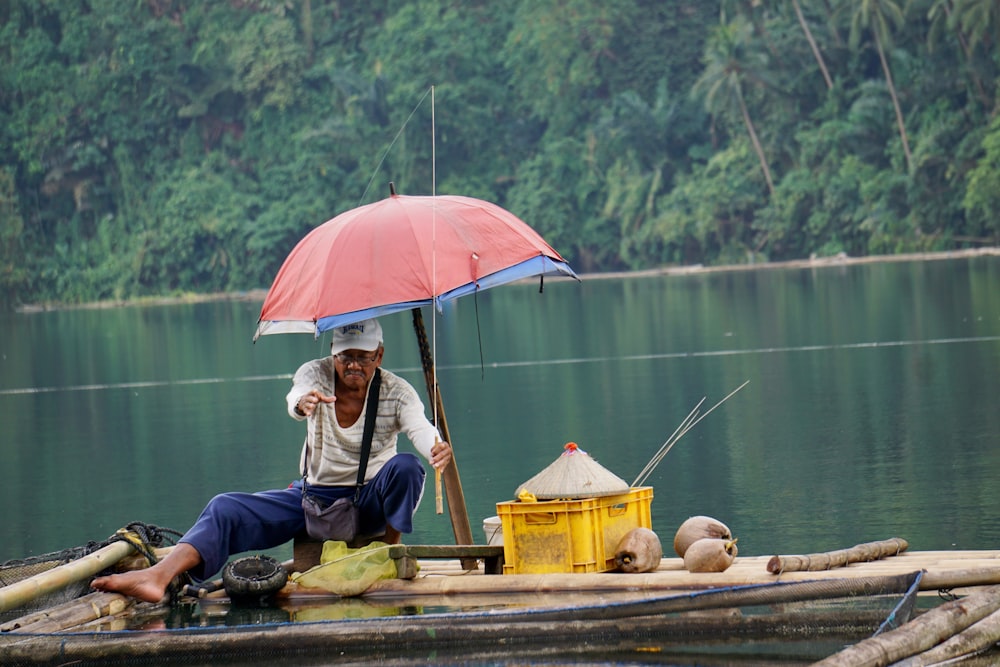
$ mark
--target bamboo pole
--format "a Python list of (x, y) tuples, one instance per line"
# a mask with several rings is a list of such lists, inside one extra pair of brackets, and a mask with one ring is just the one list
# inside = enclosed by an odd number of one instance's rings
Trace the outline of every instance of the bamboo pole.
[(129, 629), (130, 625), (133, 621), (131, 615), (130, 610), (127, 609), (123, 612), (109, 615), (81, 624), (70, 629), (74, 633), (120, 632)]
[(0, 588), (0, 612), (23, 606), (37, 597), (51, 593), (96, 574), (113, 565), (133, 552), (133, 546), (126, 541), (116, 541), (86, 556), (2, 588)]
[[(429, 396), (436, 402), (438, 423), (436, 425), (443, 439), (452, 446), (452, 459), (448, 466), (442, 471), (443, 483), (456, 544), (474, 544), (468, 513), (457, 465), (454, 443), (449, 433), (439, 386), (435, 382), (433, 362), (421, 312), (419, 308), (412, 310), (413, 323), (419, 345), (422, 365)], [(473, 561), (469, 563), (462, 562), (464, 568), (467, 564), (469, 569), (475, 569), (476, 565)]]
[(773, 574), (796, 571), (817, 571), (846, 566), (851, 563), (867, 562), (897, 555), (908, 548), (908, 542), (900, 538), (892, 538), (885, 540), (860, 544), (850, 548), (833, 551), (807, 555), (773, 556), (767, 564), (767, 571)]
[(1000, 586), (991, 586), (967, 597), (944, 603), (896, 629), (860, 642), (815, 664), (814, 667), (880, 667), (894, 663), (928, 650), (945, 640), (1000, 609)]
[[(437, 468), (434, 469), (435, 483), (435, 512), (439, 515), (443, 514), (442, 476), (441, 470)], [(435, 437), (435, 444), (440, 444), (440, 439)]]
[[(663, 591), (667, 590), (686, 591), (733, 586), (773, 583), (777, 577), (766, 572), (767, 556), (740, 556), (725, 573), (687, 573), (680, 558), (664, 558), (658, 570), (648, 573), (577, 573), (505, 574), (501, 576), (471, 576), (455, 561), (422, 561), (420, 577), (410, 581), (382, 580), (374, 583), (366, 592), (366, 597), (407, 595), (528, 593), (626, 591), (630, 590)], [(1000, 585), (1000, 564), (993, 552), (981, 552), (982, 560), (961, 557), (965, 552), (956, 552), (957, 559), (941, 565), (922, 557), (923, 553), (910, 551), (895, 558), (826, 571), (784, 573), (778, 580), (786, 582), (811, 581), (897, 574), (916, 571), (925, 571), (920, 583), (920, 591), (951, 590)], [(984, 565), (991, 560), (997, 565), (990, 567)], [(963, 562), (976, 564), (969, 567), (963, 566)]]
[(442, 478), (441, 470), (435, 468), (435, 511), (437, 515), (443, 514)]
[(923, 667), (942, 663), (946, 661), (971, 655), (988, 649), (1000, 641), (1000, 611), (996, 611), (988, 616), (973, 624), (963, 631), (931, 649), (898, 663), (895, 667)]
[(926, 572), (921, 582), (921, 590), (927, 590), (953, 589), (960, 587), (986, 586), (1000, 584), (1000, 567), (965, 568), (930, 570)]
[(134, 600), (121, 594), (108, 592), (95, 592), (44, 611), (30, 614), (5, 624), (0, 628), (3, 632), (41, 634), (61, 631), (108, 616), (120, 613), (133, 604)]

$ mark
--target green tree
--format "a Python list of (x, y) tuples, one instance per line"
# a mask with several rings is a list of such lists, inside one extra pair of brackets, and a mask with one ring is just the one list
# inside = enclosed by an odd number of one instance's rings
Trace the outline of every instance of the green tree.
[(282, 111), (293, 104), (306, 58), (306, 52), (302, 45), (296, 41), (296, 30), (292, 21), (287, 17), (270, 13), (259, 13), (250, 17), (240, 30), (224, 32), (222, 41), (233, 76), (233, 90), (248, 97), (256, 108), (272, 106)]
[(757, 250), (759, 243), (753, 236), (752, 225), (757, 213), (766, 203), (754, 152), (748, 140), (739, 136), (724, 149), (713, 153), (703, 168), (689, 175), (679, 176), (675, 187), (657, 203), (657, 217), (650, 223), (662, 253), (660, 262), (703, 262), (710, 264), (746, 263), (762, 259)]
[(641, 268), (661, 263), (662, 244), (651, 223), (657, 214), (657, 201), (674, 187), (677, 176), (691, 168), (691, 147), (698, 139), (707, 144), (707, 118), (704, 112), (690, 96), (674, 93), (664, 79), (656, 87), (656, 94), (651, 103), (634, 91), (627, 91), (615, 96), (610, 105), (604, 109), (588, 133), (593, 149), (595, 167), (603, 176), (605, 197), (600, 215), (620, 228), (619, 257), (629, 268)]
[[(999, 4), (985, 0), (727, 0), (721, 5), (675, 0), (507, 0), (458, 3), (438, 0), (271, 0), (216, 2), (86, 0), (66, 3), (10, 0), (0, 2), (0, 221), (5, 287), (20, 301), (126, 298), (133, 295), (267, 286), (291, 247), (310, 229), (346, 209), (384, 196), (389, 179), (405, 193), (461, 193), (497, 201), (534, 225), (581, 270), (644, 268), (667, 262), (757, 261), (842, 252), (861, 254), (995, 242), (994, 159)], [(430, 86), (436, 91), (432, 134)]]
[(897, 125), (908, 171), (913, 170), (913, 161), (903, 114), (889, 64), (886, 49), (892, 47), (893, 31), (902, 27), (905, 22), (904, 10), (900, 4), (894, 0), (847, 0), (852, 7), (851, 27), (849, 43), (853, 49), (857, 49), (863, 34), (869, 33), (874, 41), (895, 113)]
[(705, 69), (694, 86), (693, 93), (704, 98), (706, 110), (714, 117), (737, 111), (746, 130), (758, 159), (769, 193), (774, 196), (774, 185), (769, 165), (747, 106), (743, 90), (745, 82), (763, 83), (764, 68), (751, 49), (747, 49), (751, 26), (742, 20), (735, 20), (716, 27), (706, 45)]
[(618, 268), (619, 227), (599, 214), (601, 204), (600, 175), (594, 167), (593, 157), (586, 143), (575, 138), (567, 137), (557, 141), (547, 141), (539, 152), (519, 165), (515, 182), (510, 189), (506, 202), (508, 208), (537, 230), (576, 267), (583, 271), (609, 270)]
[(726, 24), (738, 19), (748, 22), (753, 28), (754, 38), (768, 50), (771, 58), (780, 63), (782, 57), (776, 45), (776, 41), (771, 35), (767, 23), (767, 17), (773, 3), (766, 0), (722, 0), (720, 12), (721, 23)]
[(992, 44), (993, 48), (1000, 42), (1000, 5), (994, 0), (955, 0), (954, 11), (954, 21), (969, 38), (969, 48), (974, 49), (981, 44), (987, 48)]
[(992, 121), (982, 141), (983, 156), (969, 173), (967, 189), (962, 204), (969, 219), (971, 240), (981, 243), (1000, 244), (1000, 222), (996, 213), (1000, 208), (1000, 116), (996, 116)]
[(975, 55), (965, 32), (955, 14), (952, 0), (934, 0), (927, 12), (930, 25), (928, 32), (928, 46), (932, 51), (941, 38), (941, 34), (946, 31), (953, 31), (967, 64), (968, 75), (979, 99), (982, 103), (984, 109), (989, 110), (993, 105), (992, 97), (987, 91), (987, 86), (982, 75), (977, 71)]
[(153, 290), (160, 289), (173, 293), (191, 290), (202, 292), (222, 291), (239, 287), (231, 277), (241, 258), (240, 233), (245, 221), (254, 217), (258, 198), (250, 195), (253, 189), (242, 174), (225, 164), (223, 156), (217, 152), (209, 155), (203, 163), (195, 167), (181, 167), (154, 190), (152, 198), (156, 205), (155, 228), (148, 238), (140, 279), (143, 285)]
[(525, 111), (546, 124), (550, 131), (563, 134), (589, 116), (601, 99), (606, 99), (608, 92), (603, 86), (602, 75), (612, 64), (613, 55), (609, 48), (614, 35), (615, 15), (619, 11), (613, 4), (597, 0), (535, 0), (518, 3), (504, 51), (504, 64), (517, 84), (519, 101)]
[(0, 309), (7, 309), (20, 303), (24, 296), (23, 289), (28, 283), (28, 273), (22, 260), (23, 251), (22, 236), (24, 229), (24, 222), (20, 212), (13, 176), (8, 169), (0, 169)]
[[(388, 110), (379, 147), (387, 147), (397, 131), (405, 131), (389, 152), (376, 185), (379, 199), (387, 194), (386, 182), (394, 181), (401, 193), (429, 195), (434, 184), (440, 193), (461, 193), (494, 201), (501, 199), (521, 157), (524, 139), (516, 135), (525, 123), (512, 115), (507, 74), (500, 65), (498, 56), (503, 50), (513, 6), (509, 1), (458, 6), (424, 0), (404, 5), (386, 19), (384, 26), (373, 38), (372, 48), (379, 74), (388, 88), (384, 103)], [(433, 97), (427, 93), (433, 85)]]
[(828, 89), (833, 89), (833, 82), (821, 52), (801, 8), (799, 0), (792, 0), (792, 4), (798, 21), (820, 69)]

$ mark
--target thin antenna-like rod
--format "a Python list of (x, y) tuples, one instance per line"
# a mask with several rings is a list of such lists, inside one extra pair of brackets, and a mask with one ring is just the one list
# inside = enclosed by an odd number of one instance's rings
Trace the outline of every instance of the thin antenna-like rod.
[(357, 206), (361, 206), (376, 177), (389, 153), (422, 103), (430, 91), (427, 91), (416, 104), (409, 114), (384, 152), (381, 158), (373, 171), (369, 181), (358, 201)]
[[(432, 182), (431, 186), (432, 204), (432, 301), (432, 357), (435, 361), (432, 372), (432, 382), (435, 394), (430, 398), (434, 406), (433, 413), (435, 427), (440, 431), (439, 421), (438, 396), (439, 396), (437, 375), (436, 328), (437, 291), (436, 284), (436, 150), (435, 104), (434, 86), (430, 87), (431, 103)], [(442, 472), (435, 467), (435, 514), (443, 514)]]
[[(436, 343), (436, 314), (437, 300), (436, 277), (436, 198), (436, 155), (435, 98), (434, 87), (433, 84), (430, 88), (431, 102), (432, 179), (431, 189), (432, 201), (432, 310), (431, 314), (432, 320), (432, 358), (437, 360)], [(435, 395), (430, 398), (434, 406), (433, 410), (434, 424), (438, 425), (438, 402), (436, 398), (437, 390), (437, 364), (434, 363), (432, 377)]]
[[(747, 380), (699, 417), (685, 426), (684, 425), (692, 415), (689, 415), (682, 423), (683, 428), (677, 429), (681, 432), (675, 436), (670, 437), (674, 440), (668, 439), (657, 453), (632, 484), (633, 487), (644, 482), (677, 441), (692, 428), (709, 414), (747, 385), (750, 381)], [(702, 398), (702, 402), (706, 399)]]
[(690, 421), (696, 418), (701, 405), (707, 398), (703, 397), (687, 416), (682, 421), (671, 435), (667, 439), (642, 470), (637, 477), (631, 486), (636, 486), (639, 482), (644, 481), (646, 476), (650, 473), (655, 466), (658, 458), (663, 453), (665, 449), (669, 449), (669, 445), (681, 434)]

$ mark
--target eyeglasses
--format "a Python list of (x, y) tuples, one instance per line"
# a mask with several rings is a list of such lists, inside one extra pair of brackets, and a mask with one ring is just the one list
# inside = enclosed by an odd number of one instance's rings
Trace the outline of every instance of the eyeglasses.
[(347, 367), (353, 363), (363, 368), (370, 366), (376, 361), (377, 355), (370, 356), (356, 356), (339, 353), (334, 355), (334, 357)]

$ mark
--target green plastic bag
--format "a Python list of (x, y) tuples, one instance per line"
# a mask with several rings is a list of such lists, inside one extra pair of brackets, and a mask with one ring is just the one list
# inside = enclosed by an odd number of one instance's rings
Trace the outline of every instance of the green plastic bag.
[(342, 596), (348, 597), (360, 595), (378, 580), (395, 578), (397, 574), (395, 561), (389, 556), (390, 546), (381, 542), (373, 542), (361, 548), (351, 549), (342, 541), (326, 541), (323, 547), (320, 564), (303, 573), (296, 573), (291, 576), (292, 581), (307, 587), (320, 588)]

